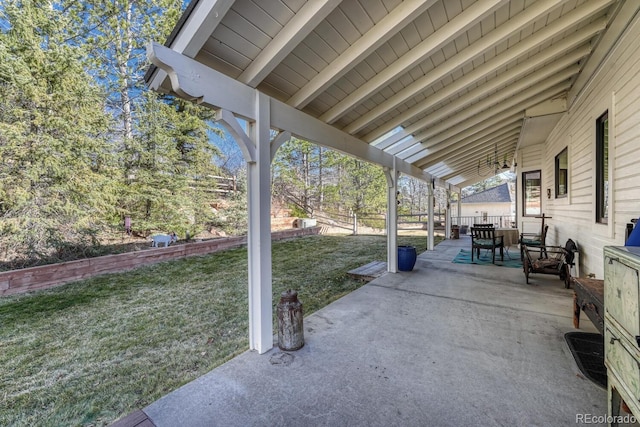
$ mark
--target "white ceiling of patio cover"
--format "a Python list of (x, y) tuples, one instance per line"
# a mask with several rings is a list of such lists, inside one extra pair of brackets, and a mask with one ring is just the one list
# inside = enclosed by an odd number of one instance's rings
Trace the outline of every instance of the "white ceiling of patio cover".
[[(495, 174), (495, 168), (485, 161), (497, 151), (500, 163), (506, 157), (510, 163), (519, 145), (543, 142), (560, 115), (581, 92), (589, 80), (582, 74), (591, 74), (639, 6), (608, 0), (533, 1), (525, 0), (438, 0), (425, 1), (397, 0), (194, 0), (167, 45), (226, 75), (236, 79), (333, 126), (402, 159), (454, 185), (465, 186)], [(404, 129), (383, 142), (381, 137), (399, 127)]]

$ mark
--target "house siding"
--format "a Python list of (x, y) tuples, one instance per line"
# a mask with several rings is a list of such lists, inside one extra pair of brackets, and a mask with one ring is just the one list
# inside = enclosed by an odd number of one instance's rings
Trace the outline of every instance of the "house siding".
[[(543, 212), (552, 217), (549, 221), (555, 231), (548, 236), (547, 244), (563, 245), (569, 237), (577, 241), (580, 251), (580, 275), (592, 273), (599, 279), (604, 275), (603, 247), (607, 245), (624, 245), (625, 225), (632, 219), (640, 216), (640, 96), (640, 53), (637, 49), (637, 41), (640, 37), (640, 20), (636, 17), (582, 93), (560, 120), (545, 143), (541, 144), (538, 159), (534, 147), (526, 147), (520, 155), (520, 171), (532, 170), (541, 165), (542, 173)], [(609, 224), (597, 224), (595, 218), (595, 120), (609, 110), (610, 183)], [(568, 147), (569, 167), (569, 197), (556, 199), (554, 187), (555, 173), (554, 158), (564, 147)], [(546, 192), (549, 187), (552, 193), (551, 199), (547, 199)]]

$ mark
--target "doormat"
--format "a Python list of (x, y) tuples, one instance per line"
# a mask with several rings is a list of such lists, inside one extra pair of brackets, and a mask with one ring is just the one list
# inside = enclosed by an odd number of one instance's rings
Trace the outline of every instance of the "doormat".
[(607, 372), (604, 363), (604, 336), (598, 333), (570, 332), (565, 334), (565, 339), (581, 372), (590, 380), (603, 388), (607, 389)]
[[(452, 262), (462, 264), (487, 265), (494, 265), (492, 262), (492, 256), (490, 251), (481, 250), (481, 254), (480, 259), (474, 255), (473, 263), (471, 260), (471, 251), (469, 250), (461, 249)], [(519, 258), (519, 252), (516, 258), (511, 259), (509, 254), (505, 251), (504, 256), (504, 261), (500, 260), (499, 253), (496, 253), (496, 258), (495, 265), (500, 266), (514, 268), (522, 268), (522, 264)]]

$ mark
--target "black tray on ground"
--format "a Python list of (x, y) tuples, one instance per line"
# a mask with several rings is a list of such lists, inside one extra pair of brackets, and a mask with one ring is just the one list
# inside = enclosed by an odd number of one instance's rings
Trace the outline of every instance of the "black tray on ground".
[(565, 333), (565, 339), (581, 372), (589, 379), (601, 387), (606, 389), (607, 385), (607, 372), (604, 363), (604, 336), (598, 333), (573, 332)]

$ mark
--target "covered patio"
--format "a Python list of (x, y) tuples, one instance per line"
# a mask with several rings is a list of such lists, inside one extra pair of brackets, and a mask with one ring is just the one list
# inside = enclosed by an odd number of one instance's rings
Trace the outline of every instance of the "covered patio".
[[(546, 213), (555, 218), (548, 243), (561, 244), (569, 237), (579, 240), (582, 273), (602, 276), (603, 246), (623, 243), (624, 226), (637, 210), (637, 154), (636, 96), (627, 96), (637, 88), (635, 40), (640, 32), (640, 4), (621, 1), (392, 1), (330, 0), (314, 2), (193, 0), (165, 46), (150, 43), (147, 82), (155, 91), (172, 93), (216, 110), (216, 118), (236, 139), (247, 162), (249, 202), (249, 289), (250, 351), (246, 353), (145, 408), (141, 415), (160, 425), (568, 425), (604, 420), (607, 412), (607, 394), (581, 375), (563, 338), (572, 328), (572, 293), (554, 276), (537, 276), (529, 287), (520, 268), (451, 264), (460, 248), (471, 246), (463, 239), (433, 246), (433, 222), (429, 220), (427, 253), (421, 254), (415, 272), (387, 274), (305, 319), (306, 346), (290, 356), (273, 349), (269, 220), (271, 159), (282, 143), (295, 136), (382, 166), (387, 178), (387, 218), (397, 218), (398, 179), (401, 173), (430, 183), (429, 218), (433, 213), (433, 192), (437, 186), (458, 194), (463, 187), (508, 169), (518, 173), (517, 219), (521, 232), (525, 218)], [(397, 222), (388, 220), (388, 272), (397, 272)], [(581, 328), (596, 331), (588, 321)]]
[[(428, 217), (433, 218), (434, 188), (444, 188), (449, 196), (470, 185), (507, 169), (520, 173), (529, 170), (537, 180), (527, 199), (520, 193), (517, 205), (530, 207), (516, 219), (542, 213), (550, 202), (542, 200), (542, 167), (548, 170), (556, 150), (546, 151), (545, 143), (562, 118), (586, 117), (593, 112), (570, 115), (569, 111), (589, 105), (596, 78), (607, 82), (624, 80), (602, 78), (601, 71), (622, 69), (607, 63), (633, 39), (640, 10), (638, 3), (611, 0), (571, 1), (544, 0), (533, 2), (497, 0), (476, 2), (433, 0), (382, 1), (342, 0), (307, 1), (268, 1), (192, 0), (165, 44), (149, 43), (147, 56), (153, 65), (145, 77), (150, 89), (175, 95), (215, 110), (216, 120), (234, 137), (247, 163), (249, 282), (249, 348), (263, 354), (271, 349), (272, 324), (270, 226), (270, 182), (271, 160), (280, 146), (294, 136), (381, 166), (387, 179), (387, 271), (397, 272), (397, 205), (398, 181), (401, 174), (429, 182)], [(584, 246), (587, 269), (600, 272), (602, 241), (591, 240)], [(564, 210), (550, 242), (560, 242), (573, 232), (576, 221)], [(576, 178), (577, 190), (571, 196), (585, 204), (595, 204), (585, 180)], [(595, 227), (611, 243), (623, 224), (618, 219)], [(587, 141), (587, 132), (582, 128), (558, 140)], [(434, 245), (433, 221), (428, 222), (428, 250)], [(452, 222), (451, 209), (447, 209), (446, 235)], [(551, 200), (551, 183), (545, 181), (547, 200)], [(613, 94), (596, 105), (612, 105)], [(576, 204), (576, 212), (587, 213), (582, 204)], [(585, 157), (592, 151), (579, 148)], [(615, 162), (601, 162), (611, 168)]]
[[(572, 293), (554, 276), (538, 275), (531, 285), (525, 285), (522, 269), (491, 266), (452, 264), (452, 260), (461, 248), (470, 248), (470, 240), (464, 235), (460, 240), (445, 240), (430, 251), (420, 254), (414, 271), (385, 275), (304, 319), (305, 346), (300, 351), (284, 353), (276, 347), (263, 355), (249, 351), (153, 403), (137, 414), (158, 426), (349, 425), (459, 426), (464, 425), (573, 425), (583, 417), (606, 415), (607, 393), (581, 374), (564, 339), (564, 334), (572, 330)], [(582, 331), (596, 331), (586, 319), (581, 326)]]

